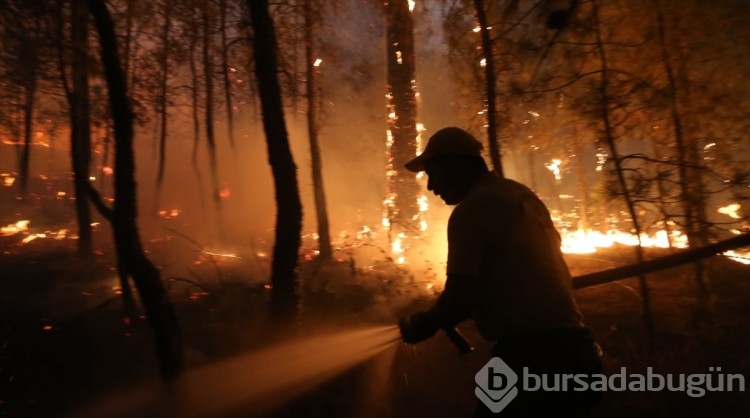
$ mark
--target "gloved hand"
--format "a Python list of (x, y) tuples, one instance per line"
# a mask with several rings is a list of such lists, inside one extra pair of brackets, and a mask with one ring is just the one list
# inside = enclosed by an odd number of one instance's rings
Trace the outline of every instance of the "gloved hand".
[(439, 328), (437, 322), (429, 312), (419, 312), (408, 317), (399, 320), (399, 326), (401, 333), (402, 340), (406, 343), (415, 344), (428, 339), (435, 335)]

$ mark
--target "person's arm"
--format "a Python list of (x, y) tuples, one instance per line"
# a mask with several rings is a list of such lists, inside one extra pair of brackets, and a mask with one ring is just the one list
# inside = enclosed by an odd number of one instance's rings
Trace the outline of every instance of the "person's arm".
[(472, 297), (475, 278), (469, 275), (449, 274), (447, 278), (445, 288), (434, 305), (429, 310), (416, 313), (401, 321), (400, 325), (403, 340), (407, 343), (415, 344), (430, 338), (440, 329), (447, 330), (454, 328), (457, 324), (469, 318), (472, 307)]
[(465, 274), (448, 274), (444, 291), (442, 292), (434, 306), (428, 312), (434, 317), (440, 328), (454, 327), (459, 323), (469, 318), (471, 311), (476, 278)]
[(476, 298), (476, 289), (483, 251), (483, 238), (485, 225), (481, 224), (481, 217), (476, 216), (474, 208), (465, 206), (459, 206), (454, 211), (449, 221), (448, 230), (448, 241), (449, 247), (447, 268), (448, 272), (444, 290), (433, 307), (426, 311), (416, 313), (401, 322), (402, 339), (408, 343), (417, 343), (432, 337), (439, 329), (451, 329), (461, 322), (469, 318)]

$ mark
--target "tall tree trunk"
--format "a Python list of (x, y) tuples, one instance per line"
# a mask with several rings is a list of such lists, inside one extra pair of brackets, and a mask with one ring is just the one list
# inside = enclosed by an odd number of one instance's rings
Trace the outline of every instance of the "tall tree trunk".
[[(594, 11), (596, 44), (601, 65), (600, 78), (601, 120), (603, 124), (603, 134), (608, 145), (611, 157), (616, 167), (617, 178), (630, 214), (633, 225), (634, 232), (638, 238), (638, 244), (635, 248), (637, 263), (643, 263), (645, 259), (641, 242), (641, 230), (638, 217), (626, 182), (620, 156), (616, 147), (610, 112), (610, 91), (608, 74), (609, 70), (607, 56), (604, 43), (601, 36), (601, 26), (598, 2), (593, 0)], [(639, 279), (640, 291), (642, 299), (644, 319), (650, 342), (654, 334), (654, 326), (650, 303), (650, 293), (645, 274), (640, 274)]]
[(220, 0), (220, 21), (221, 43), (221, 49), (220, 49), (222, 64), (222, 75), (224, 86), (226, 112), (227, 114), (227, 132), (232, 149), (235, 148), (233, 112), (232, 91), (232, 85), (229, 76), (228, 48), (227, 37), (227, 26), (226, 22), (227, 14), (227, 0)]
[(495, 171), (500, 177), (504, 177), (501, 156), (497, 122), (497, 106), (496, 86), (493, 47), (493, 43), (490, 37), (485, 9), (483, 0), (474, 0), (475, 9), (480, 31), (482, 42), (482, 49), (485, 62), (485, 75), (486, 89), (487, 111), (487, 127), (490, 155), (493, 167)]
[(160, 85), (161, 94), (159, 100), (160, 122), (159, 157), (157, 179), (157, 188), (155, 201), (158, 200), (165, 173), (167, 131), (168, 113), (168, 92), (169, 70), (169, 35), (171, 23), (171, 2), (168, 0), (164, 2), (164, 22), (162, 34), (162, 55), (160, 59), (161, 74)]
[(220, 211), (220, 189), (218, 179), (218, 163), (217, 158), (213, 116), (213, 61), (211, 53), (211, 34), (213, 27), (208, 2), (204, 2), (203, 9), (202, 23), (203, 27), (203, 49), (202, 53), (205, 83), (205, 91), (204, 124), (209, 154), (212, 184), (212, 193), (217, 212)]
[(125, 34), (124, 43), (123, 66), (127, 84), (131, 86), (131, 54), (133, 51), (133, 29), (134, 17), (133, 6), (134, 0), (126, 0), (125, 5), (126, 11)]
[(298, 284), (297, 274), (298, 256), (302, 218), (302, 209), (299, 195), (296, 168), (289, 144), (282, 104), (281, 93), (278, 76), (277, 45), (273, 22), (269, 13), (268, 0), (247, 0), (254, 32), (253, 42), (255, 55), (254, 63), (262, 109), (263, 121), (270, 163), (274, 179), (277, 208), (275, 243), (273, 253), (271, 278), (272, 290), (272, 313), (278, 320), (289, 322), (296, 316), (298, 309), (298, 296), (296, 292)]
[(586, 182), (586, 172), (583, 160), (583, 152), (577, 132), (577, 129), (574, 128), (573, 137), (573, 145), (576, 158), (575, 162), (576, 168), (576, 174), (580, 199), (580, 223), (579, 228), (585, 231), (589, 230), (590, 226), (588, 215), (589, 204), (588, 193), (588, 188)]
[(33, 123), (35, 100), (35, 95), (37, 87), (37, 75), (39, 63), (38, 55), (36, 51), (38, 47), (38, 38), (40, 31), (39, 25), (37, 21), (37, 27), (35, 32), (31, 36), (32, 38), (29, 44), (30, 51), (26, 54), (26, 67), (28, 70), (25, 76), (23, 113), (24, 137), (24, 145), (19, 166), (19, 175), (20, 179), (19, 184), (21, 193), (24, 197), (28, 191), (28, 187), (30, 171), (30, 160), (33, 135)]
[(113, 20), (104, 0), (89, 0), (89, 7), (97, 28), (101, 50), (101, 59), (109, 92), (109, 104), (114, 124), (115, 140), (115, 200), (111, 217), (119, 266), (125, 269), (132, 277), (138, 289), (148, 320), (154, 331), (156, 343), (156, 352), (162, 375), (168, 378), (176, 377), (182, 371), (184, 354), (182, 342), (177, 320), (173, 307), (162, 284), (159, 271), (145, 255), (136, 222), (137, 208), (133, 138), (133, 114), (127, 90), (126, 76), (120, 63)]
[(417, 108), (415, 87), (414, 83), (416, 78), (414, 48), (413, 20), (407, 0), (390, 0), (385, 4), (387, 35), (387, 94), (389, 141), (389, 153), (387, 167), (387, 216), (390, 226), (389, 235), (396, 225), (402, 231), (419, 231), (416, 220), (419, 214), (417, 201), (420, 188), (414, 175), (403, 166), (413, 158), (417, 149)]
[(89, 258), (93, 255), (92, 250), (91, 210), (86, 185), (89, 180), (89, 175), (91, 155), (91, 134), (90, 123), (88, 45), (88, 8), (85, 0), (72, 0), (71, 24), (73, 48), (72, 76), (73, 82), (72, 95), (70, 101), (72, 121), (71, 144), (72, 164), (74, 179), (74, 188), (76, 212), (78, 227), (78, 254), (85, 258)]
[(317, 122), (318, 114), (318, 100), (316, 78), (316, 69), (314, 65), (315, 58), (314, 54), (315, 48), (315, 28), (316, 22), (313, 15), (312, 0), (304, 0), (305, 26), (306, 75), (307, 80), (306, 87), (308, 107), (307, 122), (310, 147), (312, 171), (312, 177), (318, 229), (318, 239), (320, 256), (324, 259), (330, 258), (332, 252), (330, 231), (324, 185), (322, 174), (322, 166), (318, 138), (319, 126)]
[(198, 166), (198, 153), (200, 130), (199, 105), (199, 80), (196, 62), (195, 52), (197, 45), (198, 36), (197, 23), (195, 18), (196, 8), (196, 1), (192, 0), (190, 9), (191, 13), (190, 36), (188, 51), (188, 56), (191, 78), (191, 84), (192, 88), (191, 93), (191, 106), (193, 122), (193, 144), (192, 161), (197, 174)]

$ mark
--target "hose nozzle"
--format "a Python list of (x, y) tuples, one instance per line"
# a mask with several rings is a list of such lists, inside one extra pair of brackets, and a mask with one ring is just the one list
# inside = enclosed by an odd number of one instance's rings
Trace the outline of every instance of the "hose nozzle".
[(463, 355), (470, 352), (474, 349), (469, 342), (460, 332), (457, 328), (453, 327), (454, 328), (445, 328), (444, 331), (446, 335), (453, 344), (459, 349), (459, 353)]

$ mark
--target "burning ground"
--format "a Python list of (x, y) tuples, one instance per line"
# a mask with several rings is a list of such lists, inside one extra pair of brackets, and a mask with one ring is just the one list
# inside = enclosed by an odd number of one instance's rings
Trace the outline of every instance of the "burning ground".
[[(164, 229), (147, 243), (149, 255), (160, 267), (182, 324), (191, 372), (229, 361), (230, 367), (219, 375), (207, 373), (193, 382), (201, 403), (190, 406), (193, 412), (212, 411), (208, 416), (333, 417), (370, 416), (453, 416), (471, 413), (475, 404), (473, 376), (490, 356), (489, 347), (468, 323), (461, 327), (477, 349), (462, 358), (442, 334), (416, 347), (392, 344), (382, 351), (346, 362), (341, 340), (323, 340), (308, 354), (319, 364), (337, 364), (333, 372), (315, 374), (259, 396), (259, 390), (291, 372), (286, 361), (274, 356), (261, 367), (251, 361), (255, 353), (267, 353), (313, 337), (394, 324), (399, 316), (428, 306), (442, 287), (441, 263), (403, 264), (364, 230), (338, 236), (335, 262), (321, 264), (308, 249), (301, 257), (300, 276), (303, 311), (296, 331), (283, 336), (269, 320), (268, 249), (261, 243), (231, 249), (211, 249), (173, 229)], [(25, 203), (15, 203), (12, 212), (2, 213), (4, 230), (0, 260), (0, 311), (2, 338), (0, 345), (0, 409), (3, 417), (72, 416), (106, 404), (99, 416), (116, 416), (145, 400), (125, 395), (163, 391), (158, 381), (150, 331), (142, 314), (128, 314), (123, 310), (107, 229), (97, 230), (98, 252), (92, 265), (76, 261), (74, 236), (57, 192), (33, 204), (37, 213), (46, 213), (45, 224), (33, 219), (19, 224)], [(702, 297), (693, 279), (691, 264), (649, 275), (656, 332), (652, 345), (647, 342), (637, 281), (629, 279), (579, 290), (576, 295), (602, 346), (607, 372), (616, 372), (623, 366), (636, 373), (649, 366), (662, 373), (704, 373), (709, 366), (750, 377), (748, 326), (746, 320), (750, 312), (750, 267), (725, 257), (715, 257), (703, 263), (708, 275), (709, 295)], [(625, 392), (609, 392), (594, 416), (685, 416), (730, 415), (749, 407), (743, 392), (722, 393), (712, 392), (701, 398), (690, 398), (683, 392)], [(567, 255), (574, 276), (635, 262), (632, 249), (618, 243), (592, 253)], [(674, 251), (657, 247), (646, 250), (651, 259)], [(237, 380), (243, 387), (225, 386)], [(153, 416), (150, 409), (138, 416)], [(249, 363), (230, 363), (248, 358)], [(125, 398), (126, 404), (110, 403)]]

